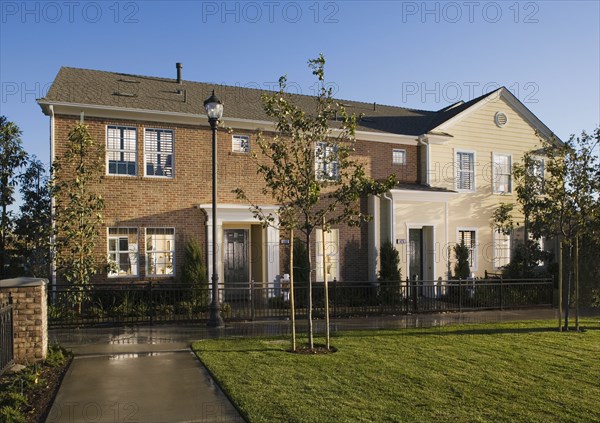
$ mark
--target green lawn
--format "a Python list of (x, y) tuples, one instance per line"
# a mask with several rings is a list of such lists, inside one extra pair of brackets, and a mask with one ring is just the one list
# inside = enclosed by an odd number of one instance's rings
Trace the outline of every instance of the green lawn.
[(557, 333), (551, 321), (451, 326), (430, 329), (342, 332), (332, 338), (332, 345), (340, 350), (332, 355), (301, 355), (288, 353), (289, 343), (281, 339), (241, 339), (205, 340), (194, 343), (193, 349), (249, 422), (489, 422), (600, 422), (600, 319), (583, 319), (583, 326), (588, 330), (583, 333)]

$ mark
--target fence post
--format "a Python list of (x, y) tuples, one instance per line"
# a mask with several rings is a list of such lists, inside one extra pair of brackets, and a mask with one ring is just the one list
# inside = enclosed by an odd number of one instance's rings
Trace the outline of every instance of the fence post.
[(412, 287), (413, 311), (414, 312), (418, 311), (418, 298), (417, 279), (416, 275), (413, 275)]
[(458, 286), (459, 294), (459, 312), (462, 312), (462, 280), (460, 277), (458, 281), (459, 283), (459, 288)]
[(155, 305), (154, 303), (153, 292), (152, 281), (149, 281), (148, 284), (149, 297), (150, 313), (150, 324), (152, 325), (154, 322)]
[[(250, 302), (251, 314), (250, 319), (252, 322), (255, 318), (254, 301), (253, 295), (254, 285), (254, 281), (255, 280), (251, 279), (250, 284), (249, 298)], [(268, 287), (267, 289), (267, 297), (268, 295)]]
[(500, 309), (502, 312), (503, 308), (503, 278), (504, 277), (500, 276)]
[(338, 278), (334, 277), (333, 282), (333, 302), (332, 300), (333, 315), (335, 318), (336, 314), (336, 307), (337, 291), (337, 287), (336, 289), (337, 283), (337, 279)]

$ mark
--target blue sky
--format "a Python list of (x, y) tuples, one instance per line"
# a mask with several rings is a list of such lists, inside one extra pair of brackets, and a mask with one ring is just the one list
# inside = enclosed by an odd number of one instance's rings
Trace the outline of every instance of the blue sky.
[(454, 2), (370, 1), (260, 1), (232, 2), (210, 1), (1, 1), (0, 32), (0, 112), (21, 127), (26, 149), (47, 163), (49, 152), (49, 123), (34, 99), (44, 95), (61, 66), (68, 66), (164, 77), (175, 77), (175, 62), (183, 62), (183, 79), (253, 87), (271, 88), (281, 74), (287, 74), (295, 91), (310, 94), (314, 80), (306, 66), (307, 60), (323, 52), (327, 60), (327, 79), (332, 83), (338, 98), (430, 110), (437, 110), (460, 99), (468, 100), (504, 84), (535, 114), (561, 138), (586, 130), (591, 131), (600, 124), (600, 1), (458, 1)]

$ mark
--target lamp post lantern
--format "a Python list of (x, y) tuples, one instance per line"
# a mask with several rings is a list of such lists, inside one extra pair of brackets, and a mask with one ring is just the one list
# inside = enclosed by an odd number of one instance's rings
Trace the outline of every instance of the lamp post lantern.
[(223, 114), (223, 104), (215, 94), (213, 89), (212, 95), (204, 101), (204, 105), (212, 131), (212, 275), (211, 279), (212, 283), (212, 300), (210, 306), (210, 314), (208, 322), (208, 327), (220, 327), (224, 325), (220, 312), (220, 308), (218, 296), (218, 283), (219, 279), (217, 267), (217, 188), (217, 129), (218, 123)]

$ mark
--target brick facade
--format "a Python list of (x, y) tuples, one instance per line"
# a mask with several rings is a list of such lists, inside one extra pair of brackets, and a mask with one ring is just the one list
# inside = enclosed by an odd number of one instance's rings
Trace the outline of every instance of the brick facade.
[[(211, 203), (211, 162), (212, 152), (210, 127), (178, 124), (84, 117), (94, 141), (106, 145), (106, 125), (137, 127), (137, 176), (103, 175), (97, 191), (105, 198), (104, 224), (96, 250), (99, 257), (107, 257), (107, 227), (125, 227), (138, 228), (139, 276), (110, 278), (110, 282), (149, 280), (146, 269), (144, 229), (151, 227), (167, 227), (175, 229), (175, 278), (181, 273), (185, 244), (194, 237), (202, 245), (206, 258), (208, 250), (206, 228), (207, 215), (197, 205)], [(265, 182), (256, 174), (256, 166), (249, 154), (231, 152), (231, 134), (221, 129), (218, 134), (218, 204), (248, 204), (237, 199), (231, 190), (242, 188), (252, 200), (259, 204), (272, 204), (272, 200), (261, 193)], [(394, 172), (400, 182), (417, 182), (417, 146), (377, 142), (369, 142), (358, 140), (355, 155), (365, 164), (366, 172), (375, 179), (384, 179)], [(144, 177), (144, 128), (169, 129), (174, 130), (174, 169), (172, 178)], [(340, 241), (340, 280), (367, 280), (367, 255), (368, 247), (367, 226), (360, 228), (339, 227)], [(56, 156), (60, 157), (64, 151), (66, 139), (71, 128), (79, 122), (80, 116), (56, 115), (55, 122)], [(392, 164), (392, 151), (395, 147), (406, 150), (407, 163), (403, 165)], [(280, 274), (289, 271), (286, 257), (290, 248), (286, 245), (280, 245)], [(252, 131), (234, 130), (235, 135), (246, 135), (250, 137), (250, 151), (257, 151), (256, 133)], [(96, 282), (107, 281), (105, 274), (96, 276)], [(367, 211), (366, 199), (362, 205), (363, 212)]]

